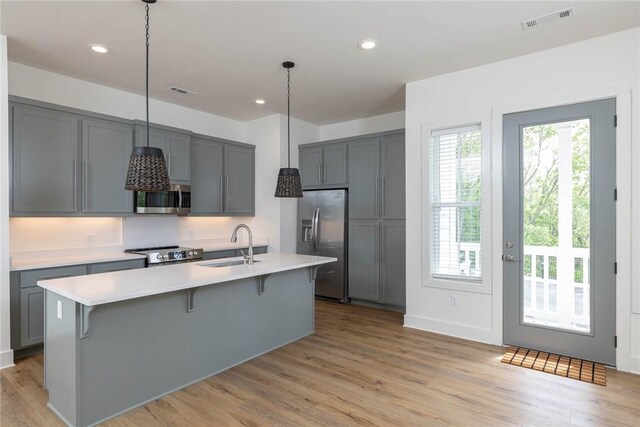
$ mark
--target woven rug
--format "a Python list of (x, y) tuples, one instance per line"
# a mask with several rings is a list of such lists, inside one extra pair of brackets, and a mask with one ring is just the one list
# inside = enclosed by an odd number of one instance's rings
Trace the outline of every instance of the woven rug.
[(501, 359), (502, 363), (523, 367), (564, 377), (591, 383), (603, 386), (606, 386), (606, 375), (604, 365), (584, 360), (518, 347), (510, 347)]

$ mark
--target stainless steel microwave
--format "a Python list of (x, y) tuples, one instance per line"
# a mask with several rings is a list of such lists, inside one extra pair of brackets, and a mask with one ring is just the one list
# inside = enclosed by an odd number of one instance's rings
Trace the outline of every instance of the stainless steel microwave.
[(173, 184), (169, 191), (153, 192), (135, 192), (135, 212), (141, 214), (168, 214), (187, 215), (191, 210), (191, 187), (188, 185), (177, 185)]

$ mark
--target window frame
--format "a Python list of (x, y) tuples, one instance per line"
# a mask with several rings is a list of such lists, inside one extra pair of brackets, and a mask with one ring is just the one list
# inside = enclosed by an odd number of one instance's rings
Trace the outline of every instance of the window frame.
[[(422, 226), (422, 251), (421, 255), (422, 275), (421, 286), (428, 287), (486, 294), (491, 294), (491, 258), (492, 254), (491, 239), (491, 160), (490, 156), (491, 148), (491, 113), (484, 113), (452, 120), (424, 123), (421, 127), (421, 140), (422, 162), (421, 166), (422, 206), (421, 222)], [(482, 274), (481, 279), (467, 278), (460, 276), (447, 277), (443, 275), (433, 276), (431, 263), (432, 247), (431, 241), (432, 211), (430, 171), (430, 151), (432, 134), (452, 129), (457, 129), (479, 125), (482, 139), (481, 146), (481, 259)]]

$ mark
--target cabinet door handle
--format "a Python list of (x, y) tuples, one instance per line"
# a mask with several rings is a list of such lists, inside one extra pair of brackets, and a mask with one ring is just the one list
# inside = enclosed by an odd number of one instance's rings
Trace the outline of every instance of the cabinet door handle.
[(374, 236), (375, 256), (375, 264), (378, 265), (379, 265), (379, 234), (378, 236), (379, 233), (376, 225), (376, 232)]
[(385, 207), (386, 187), (386, 177), (383, 177), (382, 179), (381, 196), (381, 201), (382, 217), (385, 217)]
[(225, 177), (225, 210), (227, 207), (226, 205), (227, 203), (229, 191), (229, 177), (227, 174)]
[(82, 163), (83, 177), (84, 175), (83, 182), (83, 205), (85, 210), (89, 209), (88, 194), (89, 181), (88, 170), (88, 161), (83, 159)]
[(379, 178), (376, 178), (375, 184), (374, 199), (374, 215), (377, 216), (379, 215), (379, 198), (378, 193), (379, 195)]
[(384, 248), (384, 230), (382, 226), (380, 229), (380, 245), (379, 245), (381, 257), (381, 264), (384, 265), (385, 263), (386, 254)]
[(73, 209), (76, 210), (77, 208), (77, 160), (75, 157), (73, 160)]
[(325, 182), (327, 178), (328, 164), (329, 163), (324, 163), (324, 166), (323, 181), (324, 184), (324, 180)]
[(224, 178), (222, 174), (220, 174), (220, 208), (223, 212), (224, 208)]
[(322, 184), (322, 163), (319, 163), (318, 166), (318, 184)]

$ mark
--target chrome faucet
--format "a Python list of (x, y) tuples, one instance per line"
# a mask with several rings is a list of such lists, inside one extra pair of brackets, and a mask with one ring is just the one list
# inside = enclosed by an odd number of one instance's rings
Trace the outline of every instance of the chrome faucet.
[(252, 232), (250, 228), (245, 224), (239, 224), (234, 228), (231, 238), (231, 242), (235, 243), (237, 240), (237, 233), (240, 228), (244, 228), (247, 230), (249, 238), (249, 242), (248, 255), (244, 255), (244, 251), (241, 251), (244, 259), (245, 264), (253, 265), (254, 261), (253, 248), (253, 243)]

